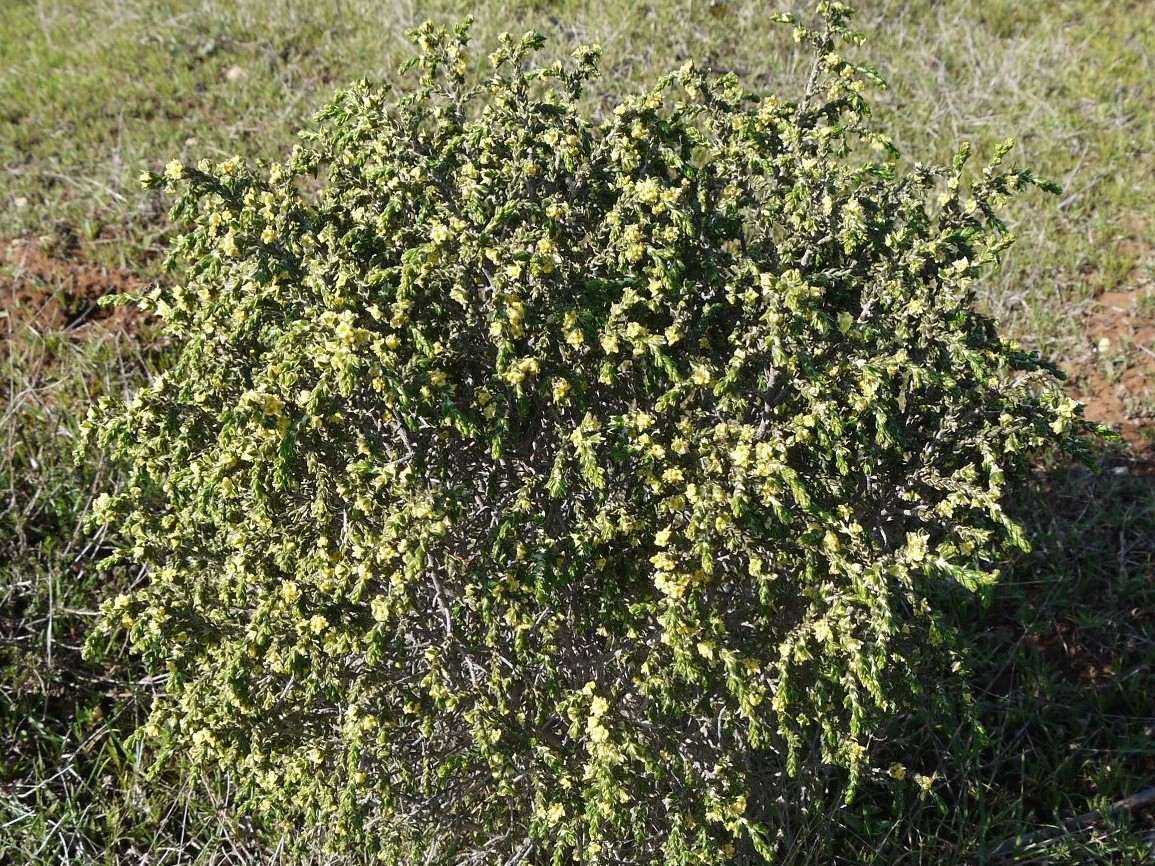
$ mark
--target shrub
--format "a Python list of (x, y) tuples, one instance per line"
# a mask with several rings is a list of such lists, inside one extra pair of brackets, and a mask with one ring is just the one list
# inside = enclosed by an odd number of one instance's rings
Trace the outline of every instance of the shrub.
[(180, 356), (126, 406), (99, 408), (89, 437), (130, 468), (133, 489), (102, 500), (99, 515), (126, 538), (121, 556), (148, 567), (148, 585), (105, 606), (105, 628), (127, 627), (135, 647), (168, 676), (146, 731), (196, 763), (229, 769), (261, 809), (323, 826), (330, 846), (362, 848), (392, 863), (504, 862), (715, 863), (773, 855), (783, 791), (820, 788), (833, 768), (853, 785), (873, 767), (870, 741), (880, 724), (932, 694), (948, 709), (962, 696), (957, 637), (940, 614), (957, 593), (991, 586), (999, 556), (1025, 539), (999, 503), (1036, 453), (1057, 447), (1082, 454), (1090, 427), (1058, 387), (1055, 368), (1004, 339), (975, 307), (975, 286), (1011, 241), (994, 209), (1017, 188), (1046, 185), (1028, 171), (995, 162), (967, 181), (965, 148), (950, 167), (900, 170), (892, 143), (871, 125), (862, 91), (878, 77), (837, 53), (857, 41), (841, 3), (824, 4), (821, 30), (790, 23), (813, 54), (813, 71), (802, 98), (759, 97), (688, 64), (601, 119), (578, 110), (598, 50), (579, 48), (570, 64), (531, 67), (541, 37), (502, 38), (486, 81), (467, 76), (468, 27), (417, 29), (419, 84), (408, 94), (360, 84), (338, 94), (284, 164), (172, 164), (143, 182), (177, 193), (170, 264), (183, 278), (139, 300), (162, 318)]

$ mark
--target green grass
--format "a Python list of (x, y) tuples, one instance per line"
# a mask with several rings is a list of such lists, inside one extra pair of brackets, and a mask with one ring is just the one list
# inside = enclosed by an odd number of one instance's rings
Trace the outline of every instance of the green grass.
[[(719, 70), (734, 70), (750, 89), (799, 91), (805, 72), (786, 31), (766, 23), (769, 7), (743, 0), (653, 0), (641, 3), (522, 0), (385, 4), (363, 0), (184, 2), (176, 0), (76, 0), (67, 4), (14, 0), (0, 6), (0, 239), (33, 238), (68, 266), (115, 265), (154, 278), (168, 233), (164, 201), (138, 190), (137, 175), (172, 158), (275, 157), (291, 146), (293, 134), (336, 87), (359, 77), (390, 77), (409, 49), (402, 32), (425, 16), (449, 21), (471, 11), (481, 45), (502, 30), (540, 29), (559, 57), (580, 42), (605, 46), (603, 86), (589, 97), (599, 111), (690, 57)], [(819, 839), (799, 826), (791, 851), (796, 863), (1138, 863), (1149, 857), (1150, 813), (1118, 814), (1075, 832), (1071, 820), (1155, 784), (1155, 713), (1151, 699), (1155, 641), (1155, 481), (1122, 456), (1108, 456), (1109, 471), (1098, 477), (1065, 466), (1051, 467), (1019, 504), (1036, 552), (1008, 565), (1006, 579), (985, 608), (966, 610), (964, 624), (975, 637), (970, 669), (988, 739), (906, 718), (880, 735), (881, 747), (908, 775), (873, 779), (845, 815), (842, 832)], [(107, 466), (72, 464), (70, 453), (85, 408), (99, 395), (121, 396), (164, 361), (164, 348), (98, 324), (79, 331), (8, 318), (0, 322), (0, 863), (257, 863), (280, 862), (277, 833), (252, 826), (230, 806), (228, 779), (183, 779), (176, 766), (145, 779), (149, 755), (130, 735), (147, 710), (156, 681), (114, 641), (88, 662), (79, 653), (99, 600), (140, 576), (95, 569), (107, 542), (83, 524), (95, 492), (123, 483)], [(1065, 186), (1057, 199), (1033, 194), (1011, 204), (1009, 223), (1022, 238), (982, 300), (1018, 339), (1081, 370), (1109, 362), (1105, 377), (1143, 361), (1143, 344), (1121, 342), (1109, 359), (1093, 354), (1086, 323), (1099, 293), (1137, 291), (1148, 284), (1155, 255), (1154, 77), (1155, 7), (1145, 0), (1076, 0), (1060, 4), (1024, 4), (1007, 0), (877, 0), (858, 19), (869, 40), (858, 54), (878, 64), (892, 89), (876, 96), (876, 114), (910, 161), (947, 161), (961, 140), (972, 141), (980, 158), (1009, 136), (1019, 140), (1016, 158)], [(0, 310), (14, 286), (29, 287), (17, 268), (0, 268)], [(1155, 411), (1149, 393), (1126, 394), (1135, 416)], [(1149, 324), (1155, 316), (1148, 291), (1135, 316)], [(50, 280), (37, 288), (45, 298), (65, 291)]]

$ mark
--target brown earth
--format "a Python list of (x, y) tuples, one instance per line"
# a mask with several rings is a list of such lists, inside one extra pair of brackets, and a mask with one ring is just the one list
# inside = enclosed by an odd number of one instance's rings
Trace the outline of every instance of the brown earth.
[(80, 335), (96, 328), (136, 336), (142, 323), (140, 314), (134, 307), (124, 306), (114, 307), (98, 305), (104, 296), (140, 291), (148, 282), (131, 271), (92, 265), (79, 258), (75, 249), (56, 250), (35, 240), (0, 241), (0, 343), (24, 328), (39, 332), (62, 331)]
[(1137, 461), (1155, 471), (1155, 248), (1152, 244), (1149, 222), (1144, 218), (1125, 216), (1118, 225), (1119, 233), (1111, 242), (1113, 257), (1128, 268), (1125, 276), (1104, 280), (1106, 286), (1097, 290), (1091, 303), (1080, 305), (1079, 331), (1083, 339), (1060, 364), (1070, 377), (1069, 391), (1084, 403), (1086, 418), (1107, 424), (1122, 435)]
[(1133, 275), (1134, 281), (1130, 290), (1101, 293), (1085, 316), (1080, 329), (1083, 335), (1083, 346), (1079, 356), (1062, 364), (1070, 378), (1070, 391), (1085, 404), (1087, 418), (1105, 423), (1120, 433), (1138, 455), (1149, 457), (1155, 452), (1155, 282), (1144, 273)]

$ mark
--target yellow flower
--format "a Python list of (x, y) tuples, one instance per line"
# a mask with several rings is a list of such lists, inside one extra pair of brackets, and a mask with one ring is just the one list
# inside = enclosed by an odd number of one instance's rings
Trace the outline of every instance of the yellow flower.
[(442, 244), (446, 242), (451, 238), (452, 234), (448, 227), (440, 223), (436, 223), (433, 227), (430, 234), (431, 240), (434, 244)]
[(244, 164), (242, 159), (238, 156), (233, 156), (219, 164), (218, 169), (221, 174), (227, 177), (232, 177), (237, 175)]
[(554, 401), (560, 403), (567, 402), (569, 393), (571, 389), (569, 381), (563, 378), (558, 378), (553, 381), (552, 390)]
[[(674, 600), (680, 599), (685, 595), (686, 587), (686, 581), (666, 572), (659, 572), (654, 579), (654, 584), (657, 589), (665, 595)], [(664, 642), (668, 642), (669, 639), (663, 638)]]
[(390, 612), (388, 602), (384, 597), (378, 596), (371, 603), (371, 612), (374, 619), (378, 622), (386, 622), (389, 618)]
[(920, 562), (927, 558), (928, 554), (928, 545), (929, 537), (927, 534), (919, 532), (907, 532), (907, 542), (905, 550), (906, 558), (912, 562)]
[(262, 412), (267, 415), (276, 417), (283, 414), (285, 406), (282, 400), (275, 395), (267, 394), (259, 395)]

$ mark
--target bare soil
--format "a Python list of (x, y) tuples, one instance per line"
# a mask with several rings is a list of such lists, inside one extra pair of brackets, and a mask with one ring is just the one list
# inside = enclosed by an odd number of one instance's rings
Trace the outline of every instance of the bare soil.
[(1085, 403), (1087, 417), (1112, 425), (1131, 445), (1148, 450), (1152, 445), (1152, 428), (1155, 421), (1155, 286), (1147, 282), (1127, 291), (1106, 292), (1096, 298), (1096, 304), (1086, 316), (1082, 329), (1085, 336), (1084, 356), (1068, 366), (1074, 394)]
[(0, 241), (0, 342), (23, 329), (31, 329), (37, 332), (64, 331), (80, 336), (96, 329), (137, 337), (142, 321), (142, 315), (132, 306), (101, 306), (98, 301), (105, 296), (136, 292), (147, 286), (147, 281), (130, 271), (93, 265), (85, 262), (77, 255), (77, 250), (56, 250), (35, 240)]

